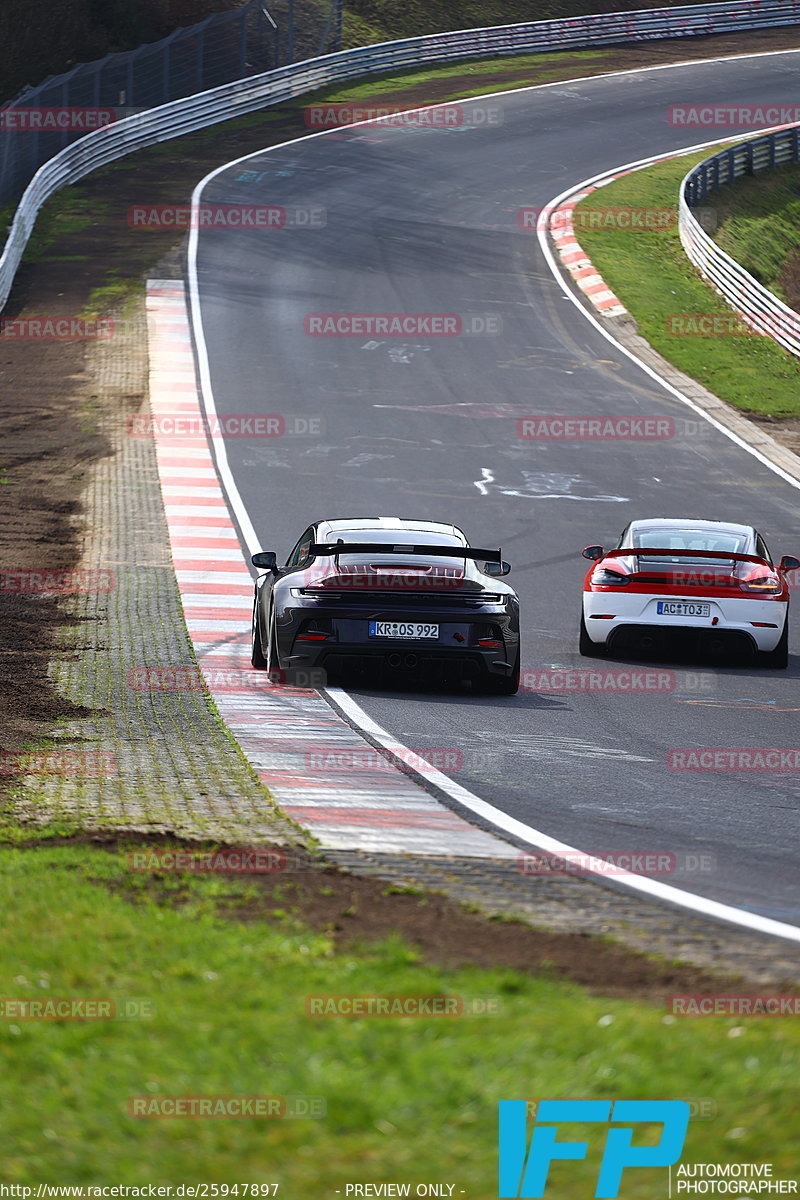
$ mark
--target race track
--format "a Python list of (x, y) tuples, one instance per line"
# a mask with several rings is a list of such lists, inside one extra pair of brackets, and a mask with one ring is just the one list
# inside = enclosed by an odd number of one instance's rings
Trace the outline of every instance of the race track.
[[(566, 296), (546, 265), (535, 236), (517, 228), (518, 209), (543, 206), (569, 186), (623, 163), (712, 139), (716, 132), (672, 128), (665, 117), (671, 103), (788, 103), (799, 52), (685, 65), (559, 84), (464, 103), (501, 111), (501, 123), (440, 130), (367, 125), (269, 150), (216, 172), (203, 186), (202, 201), (326, 209), (325, 227), (258, 231), (204, 230), (197, 240), (196, 281), (201, 319), (194, 332), (207, 350), (213, 400), (218, 414), (301, 414), (325, 420), (323, 436), (227, 439), (225, 452), (239, 498), (263, 546), (285, 557), (306, 525), (322, 516), (395, 514), (456, 522), (476, 545), (502, 545), (523, 607), (523, 669), (591, 665), (576, 654), (584, 544), (611, 545), (632, 516), (693, 515), (756, 524), (775, 554), (800, 551), (800, 492), (720, 432), (703, 423), (606, 340)], [(711, 856), (668, 881), (695, 893), (800, 925), (797, 861), (799, 785), (790, 773), (671, 772), (666, 757), (672, 747), (796, 747), (800, 701), (800, 619), (795, 615), (789, 672), (687, 663), (658, 665), (676, 672), (674, 689), (643, 694), (522, 692), (511, 699), (458, 694), (352, 693), (360, 708), (409, 748), (458, 748), (465, 765), (453, 778), (515, 818), (598, 855), (630, 850)], [(471, 313), (500, 319), (500, 332), (470, 336), (390, 338), (307, 336), (304, 317), (326, 313)], [(526, 441), (517, 437), (517, 418), (532, 414), (668, 416), (679, 430), (669, 441)]]

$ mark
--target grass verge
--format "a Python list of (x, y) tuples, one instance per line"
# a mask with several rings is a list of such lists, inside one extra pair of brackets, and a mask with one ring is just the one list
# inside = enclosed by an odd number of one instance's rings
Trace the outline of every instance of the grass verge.
[[(547, 1096), (683, 1097), (704, 1102), (705, 1117), (691, 1121), (684, 1161), (771, 1160), (783, 1175), (800, 1165), (791, 1131), (800, 1096), (800, 1037), (795, 1020), (669, 1019), (659, 1007), (590, 996), (574, 985), (503, 969), (443, 969), (422, 964), (412, 947), (395, 938), (354, 950), (336, 950), (329, 934), (312, 932), (298, 921), (276, 883), (275, 908), (247, 924), (236, 913), (248, 903), (252, 885), (235, 877), (167, 876), (157, 899), (141, 877), (131, 876), (124, 852), (76, 846), (0, 850), (0, 903), (6, 919), (0, 965), (0, 994), (6, 998), (89, 997), (148, 1002), (150, 1019), (86, 1021), (0, 1020), (5, 1181), (58, 1180), (82, 1183), (277, 1182), (291, 1200), (318, 1200), (355, 1179), (448, 1180), (477, 1198), (496, 1194), (496, 1099)], [(141, 1119), (127, 1115), (130, 1096), (297, 1096), (322, 1097), (328, 1115), (319, 1119)], [(502, 1006), (502, 1016), (442, 1018), (322, 1018), (306, 1016), (307, 995), (375, 994), (493, 996)], [(591, 1194), (600, 1149), (590, 1128), (588, 1161), (555, 1168), (559, 1196), (572, 1200)], [(664, 1194), (665, 1172), (639, 1170), (626, 1181), (626, 1195), (639, 1199)]]
[(605, 281), (636, 320), (644, 337), (659, 353), (719, 397), (742, 410), (781, 418), (800, 414), (800, 363), (768, 338), (753, 336), (698, 336), (675, 331), (685, 329), (685, 323), (672, 320), (680, 314), (718, 314), (730, 317), (732, 310), (700, 276), (685, 255), (679, 239), (676, 222), (659, 229), (634, 231), (618, 227), (590, 228), (591, 209), (624, 208), (655, 210), (676, 209), (680, 181), (691, 167), (714, 152), (712, 147), (692, 155), (672, 159), (630, 174), (589, 195), (577, 208), (575, 225), (578, 239)]
[(797, 269), (792, 260), (800, 253), (800, 164), (787, 164), (726, 185), (714, 193), (713, 200), (720, 224), (714, 237), (719, 245), (755, 278), (789, 304), (796, 307), (800, 301), (800, 290), (797, 286)]

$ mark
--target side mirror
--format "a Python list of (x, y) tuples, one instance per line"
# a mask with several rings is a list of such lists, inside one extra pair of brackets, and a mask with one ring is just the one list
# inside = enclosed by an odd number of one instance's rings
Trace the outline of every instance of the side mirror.
[(800, 568), (800, 559), (791, 555), (784, 555), (781, 560), (779, 567), (779, 570), (783, 572), (788, 572)]
[(495, 577), (507, 576), (511, 570), (511, 564), (504, 560), (500, 563), (492, 562), (487, 562), (483, 564), (483, 569), (486, 574)]
[(251, 556), (251, 561), (253, 565), (262, 570), (268, 570), (277, 576), (278, 572), (277, 561), (277, 556), (275, 552), (267, 551), (259, 552)]
[(605, 552), (603, 547), (598, 545), (586, 547), (582, 552), (582, 556), (587, 559), (593, 561), (598, 561), (604, 556)]

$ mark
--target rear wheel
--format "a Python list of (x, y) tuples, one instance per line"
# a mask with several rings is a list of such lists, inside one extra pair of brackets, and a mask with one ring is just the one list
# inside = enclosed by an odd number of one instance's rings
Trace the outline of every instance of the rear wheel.
[(269, 627), (269, 653), (267, 666), (272, 684), (280, 684), (285, 682), (285, 677), (280, 667), (277, 640), (277, 635), (273, 618), (271, 616)]
[(491, 694), (500, 695), (513, 695), (517, 693), (519, 689), (520, 679), (520, 653), (518, 649), (514, 667), (510, 675), (503, 677), (491, 677), (488, 682), (486, 690)]
[(604, 657), (606, 653), (606, 647), (593, 641), (589, 636), (583, 613), (581, 612), (579, 638), (579, 653), (585, 657)]
[(262, 651), (260, 635), (258, 628), (258, 619), (257, 600), (254, 605), (252, 625), (252, 638), (251, 663), (254, 668), (260, 670), (264, 670), (268, 668), (268, 663)]
[(762, 661), (765, 666), (774, 669), (786, 669), (788, 666), (788, 615), (781, 636), (777, 645), (774, 650), (762, 654)]

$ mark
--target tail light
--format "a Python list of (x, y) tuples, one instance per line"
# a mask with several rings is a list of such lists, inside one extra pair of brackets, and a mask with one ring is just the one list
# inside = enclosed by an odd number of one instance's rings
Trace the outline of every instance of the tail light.
[(741, 590), (749, 594), (776, 595), (782, 592), (782, 583), (779, 576), (773, 571), (766, 568), (757, 567), (739, 579), (739, 586)]
[(333, 628), (330, 619), (317, 619), (303, 622), (295, 638), (295, 642), (301, 642), (305, 643), (314, 642), (320, 642), (333, 637)]
[(627, 585), (629, 581), (629, 574), (615, 566), (602, 566), (595, 569), (592, 574), (590, 582), (594, 586), (622, 586)]

